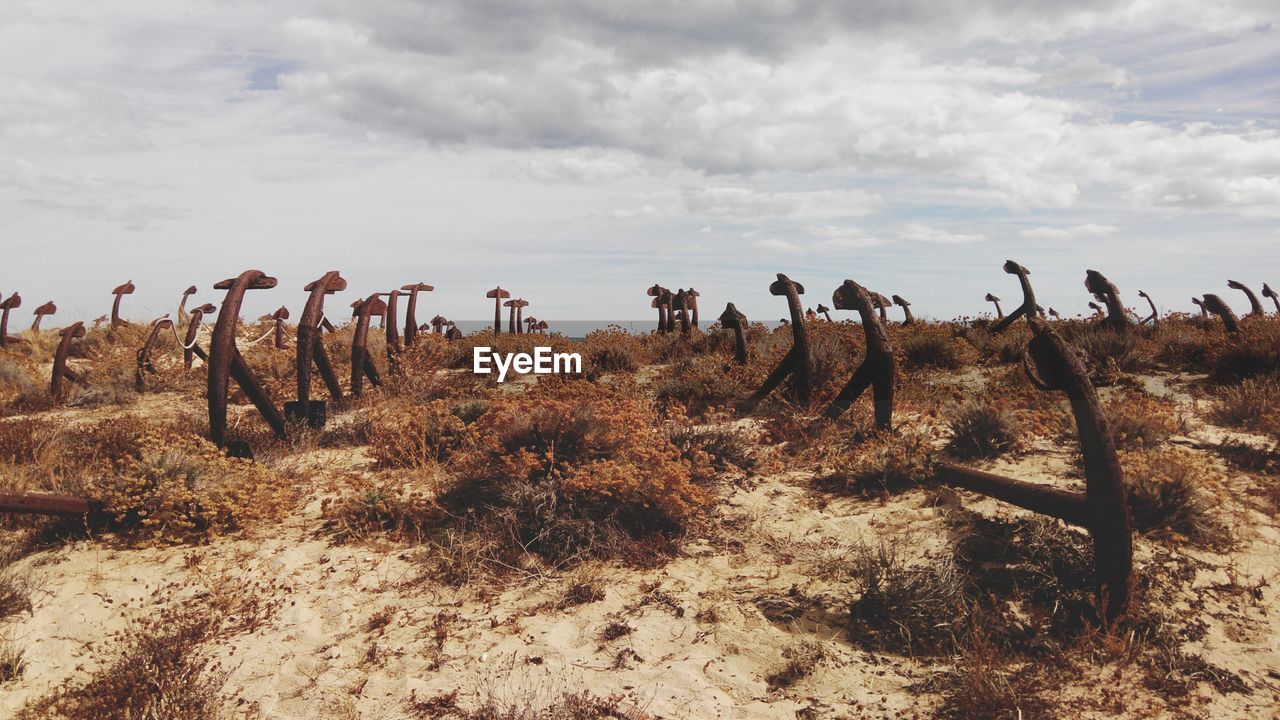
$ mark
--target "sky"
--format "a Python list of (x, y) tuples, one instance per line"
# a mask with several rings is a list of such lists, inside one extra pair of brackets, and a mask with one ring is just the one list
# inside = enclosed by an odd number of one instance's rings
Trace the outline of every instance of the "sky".
[(484, 292), (497, 284), (530, 301), (527, 313), (549, 320), (649, 319), (648, 286), (697, 287), (703, 316), (714, 318), (729, 300), (754, 320), (785, 316), (785, 301), (766, 290), (779, 271), (805, 285), (804, 304), (826, 303), (843, 278), (910, 300), (918, 316), (945, 318), (987, 311), (986, 292), (1018, 304), (1018, 281), (1000, 269), (1007, 258), (1029, 267), (1039, 300), (1065, 314), (1086, 313), (1085, 269), (1098, 269), (1116, 283), (1129, 307), (1145, 289), (1164, 311), (1191, 310), (1190, 296), (1216, 291), (1240, 310), (1248, 305), (1225, 281), (1280, 287), (1280, 4), (1272, 0), (1085, 0), (864, 0), (616, 0), (274, 0), (5, 0), (0, 3), (0, 292), (22, 292), (22, 317), (50, 298), (61, 308), (47, 327), (108, 313), (112, 287), (132, 279), (138, 291), (124, 302), (124, 315), (143, 321), (173, 310), (184, 287), (198, 285), (195, 301), (221, 302), (213, 283), (253, 267), (279, 279), (278, 288), (248, 293), (243, 313), (255, 317), (283, 304), (297, 311), (306, 298), (301, 286), (335, 268), (351, 285), (329, 301), (332, 317), (355, 298), (415, 281), (435, 285), (419, 311), (464, 320), (490, 316)]

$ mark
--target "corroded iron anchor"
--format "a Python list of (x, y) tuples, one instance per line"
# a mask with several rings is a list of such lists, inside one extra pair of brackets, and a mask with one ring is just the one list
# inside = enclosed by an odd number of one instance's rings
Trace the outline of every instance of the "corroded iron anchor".
[(226, 436), (227, 402), (230, 379), (234, 378), (270, 426), (279, 439), (288, 439), (284, 419), (276, 408), (236, 347), (236, 332), (244, 292), (251, 289), (269, 289), (277, 286), (277, 280), (256, 269), (243, 271), (239, 276), (216, 283), (213, 288), (227, 291), (216, 321), (210, 343), (207, 385), (207, 393), (211, 440), (234, 456), (251, 457), (253, 452), (246, 441), (227, 442)]
[(813, 372), (813, 360), (799, 296), (805, 292), (802, 285), (789, 279), (785, 274), (777, 273), (777, 280), (770, 285), (769, 290), (772, 295), (786, 297), (790, 316), (790, 325), (793, 336), (793, 345), (784, 358), (765, 380), (760, 388), (738, 406), (739, 412), (750, 413), (759, 402), (790, 376), (800, 405), (807, 407), (811, 400), (811, 380)]

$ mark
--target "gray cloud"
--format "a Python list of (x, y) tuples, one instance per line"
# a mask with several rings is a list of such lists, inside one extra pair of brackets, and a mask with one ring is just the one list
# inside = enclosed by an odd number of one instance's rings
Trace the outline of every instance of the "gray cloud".
[(105, 290), (132, 276), (140, 288), (130, 307), (140, 314), (168, 310), (182, 287), (216, 281), (254, 264), (280, 277), (280, 289), (250, 297), (246, 315), (279, 306), (322, 271), (341, 266), (357, 291), (420, 279), (438, 284), (432, 307), (458, 319), (476, 315), (472, 296), (518, 277), (545, 317), (642, 316), (645, 306), (618, 289), (655, 283), (698, 286), (708, 301), (730, 297), (753, 317), (779, 314), (762, 287), (782, 269), (821, 289), (849, 275), (910, 298), (923, 315), (983, 310), (973, 274), (1003, 279), (998, 264), (1011, 255), (1035, 269), (1038, 291), (1065, 311), (1084, 305), (1078, 270), (1084, 257), (1101, 259), (1122, 287), (1139, 282), (1163, 301), (1220, 285), (1229, 268), (1280, 263), (1276, 216), (1280, 208), (1279, 7), (1267, 2), (961, 2), (675, 2), (322, 0), (69, 2), (0, 5), (0, 244), (6, 252), (1, 287), (56, 298), (66, 314), (100, 315)]

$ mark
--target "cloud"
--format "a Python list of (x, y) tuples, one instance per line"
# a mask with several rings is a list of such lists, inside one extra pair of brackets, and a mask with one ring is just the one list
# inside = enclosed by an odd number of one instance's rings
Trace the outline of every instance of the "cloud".
[(682, 191), (683, 206), (692, 214), (711, 217), (742, 219), (803, 216), (813, 218), (855, 216), (866, 215), (883, 204), (879, 197), (859, 190), (784, 191), (760, 191), (742, 187), (689, 187)]
[[(1051, 3), (972, 2), (959, 11), (933, 14), (917, 3), (851, 11), (830, 3), (712, 3), (657, 19), (652, 8), (624, 2), (607, 12), (569, 2), (550, 3), (537, 11), (513, 4), (382, 2), (339, 16), (291, 20), (289, 29), (304, 63), (280, 79), (286, 91), (350, 122), (437, 144), (521, 149), (602, 148), (629, 153), (708, 174), (837, 173), (842, 171), (902, 178), (929, 175), (956, 184), (955, 193), (1014, 209), (1072, 207), (1084, 193), (1120, 190), (1142, 205), (1259, 206), (1271, 202), (1267, 181), (1280, 173), (1280, 134), (1273, 130), (1242, 132), (1237, 127), (1115, 122), (1104, 107), (1059, 91), (1101, 84), (1119, 89), (1135, 82), (1128, 71), (1090, 55), (1066, 58), (1056, 49), (1037, 62), (946, 57), (916, 40), (954, 25), (953, 36), (975, 42), (1017, 25), (1022, 36), (1047, 38), (1152, 23), (1153, 13), (1126, 3), (1096, 3), (1083, 13), (1058, 9)], [(1180, 3), (1182, 23), (1234, 29), (1280, 17), (1261, 3), (1241, 3), (1235, 16)], [(1192, 175), (1203, 177), (1203, 193), (1160, 188), (1162, 178)]]
[(1020, 230), (1017, 234), (1024, 239), (1062, 241), (1074, 239), (1100, 237), (1110, 235), (1117, 232), (1118, 228), (1114, 226), (1091, 223), (1086, 223), (1080, 225), (1065, 227), (1042, 226)]
[(930, 227), (924, 224), (912, 223), (902, 228), (900, 235), (903, 239), (919, 242), (942, 244), (958, 244), (975, 243), (985, 241), (986, 237), (979, 233), (957, 233)]
[(767, 251), (785, 254), (797, 255), (803, 252), (803, 248), (796, 243), (776, 238), (768, 238), (752, 243), (757, 248)]
[[(818, 284), (854, 269), (938, 316), (972, 309), (956, 270), (995, 272), (1008, 255), (1036, 269), (1038, 292), (1077, 297), (1080, 283), (1056, 243), (1106, 238), (1109, 276), (1167, 257), (1166, 290), (1191, 278), (1205, 288), (1234, 263), (1280, 262), (1280, 116), (1273, 99), (1280, 90), (1280, 8), (1273, 1), (977, 0), (942, 4), (922, 1), (718, 0), (702, 2), (453, 0), (92, 2), (69, 0), (55, 4), (9, 3), (0, 8), (0, 234), (10, 275), (47, 286), (60, 305), (99, 308), (102, 277), (139, 280), (138, 307), (189, 271), (220, 279), (253, 263), (282, 278), (274, 304), (325, 269), (340, 266), (356, 288), (390, 287), (413, 275), (438, 273), (440, 312), (465, 319), (471, 289), (519, 274), (546, 314), (581, 312), (580, 297), (602, 298), (592, 311), (624, 318), (632, 305), (620, 288), (642, 275), (668, 284), (717, 281), (750, 313), (758, 282), (784, 260)], [(52, 242), (85, 269), (49, 266)], [(353, 241), (376, 249), (352, 253)]]

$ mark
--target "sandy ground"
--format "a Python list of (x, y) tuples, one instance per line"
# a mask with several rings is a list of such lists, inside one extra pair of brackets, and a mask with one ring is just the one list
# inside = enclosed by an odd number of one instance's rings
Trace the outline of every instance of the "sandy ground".
[[(84, 677), (116, 655), (118, 633), (165, 604), (193, 602), (203, 594), (237, 588), (260, 594), (271, 605), (266, 621), (252, 631), (218, 643), (211, 649), (226, 680), (222, 690), (236, 718), (391, 718), (407, 716), (407, 700), (458, 690), (460, 703), (499, 700), (549, 702), (563, 691), (587, 688), (600, 695), (620, 694), (631, 705), (660, 718), (932, 717), (940, 699), (918, 687), (947, 664), (866, 652), (849, 640), (846, 620), (852, 589), (835, 571), (854, 547), (900, 537), (914, 556), (945, 552), (948, 540), (941, 506), (923, 491), (909, 491), (885, 501), (830, 496), (814, 489), (810, 472), (792, 471), (731, 479), (705, 536), (691, 539), (676, 559), (660, 569), (639, 570), (603, 563), (568, 574), (598, 573), (606, 592), (602, 600), (559, 609), (566, 574), (520, 577), (498, 587), (452, 589), (423, 579), (413, 546), (377, 539), (339, 546), (322, 530), (321, 505), (327, 480), (367, 470), (368, 459), (360, 449), (319, 451), (307, 459), (315, 488), (303, 509), (278, 528), (195, 547), (125, 550), (89, 539), (30, 555), (17, 568), (31, 577), (33, 611), (6, 619), (2, 630), (26, 651), (27, 673), (0, 690), (0, 714), (5, 716), (68, 680)], [(1228, 555), (1185, 549), (1200, 561), (1185, 608), (1208, 623), (1205, 636), (1188, 648), (1246, 680), (1250, 693), (1220, 693), (1201, 683), (1180, 711), (1197, 717), (1246, 718), (1275, 716), (1280, 703), (1280, 620), (1274, 585), (1280, 529), (1268, 512), (1246, 500), (1249, 476), (1228, 474), (1233, 516), (1244, 542)], [(1143, 686), (1135, 670), (1114, 664), (1096, 668), (1063, 690), (1063, 698), (1120, 695), (1121, 713), (1133, 718), (1177, 715)], [(1070, 451), (1047, 444), (991, 468), (1061, 485)], [(806, 643), (819, 643), (826, 655), (813, 672), (786, 689), (772, 689), (767, 678), (785, 665), (787, 652)], [(1022, 511), (968, 493), (948, 495), (949, 501), (994, 518), (1022, 515)], [(1147, 392), (1174, 399), (1194, 413), (1196, 402), (1175, 376), (1147, 378)], [(1197, 422), (1182, 444), (1219, 442), (1227, 431)], [(1139, 572), (1149, 572), (1153, 543), (1138, 541)], [(1256, 597), (1223, 588), (1258, 585)], [(1113, 713), (1085, 708), (1080, 716), (1105, 717)], [(145, 398), (160, 413), (164, 398)]]

